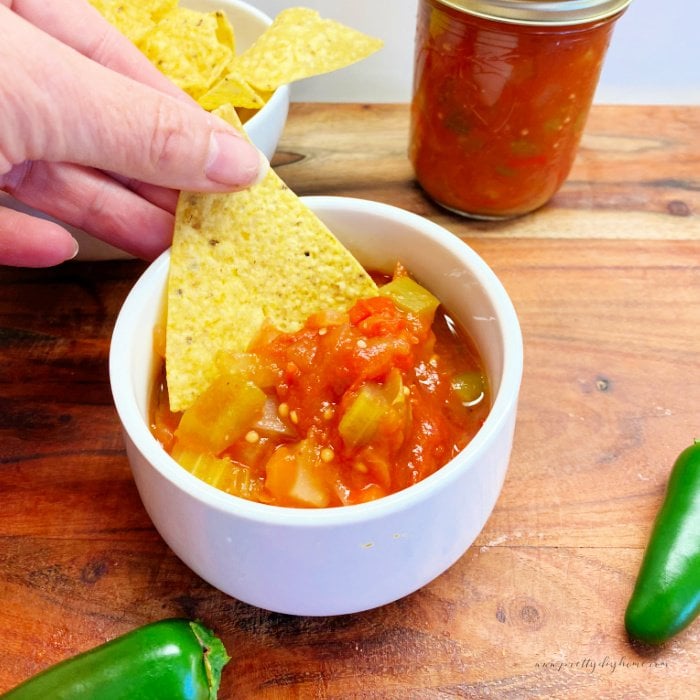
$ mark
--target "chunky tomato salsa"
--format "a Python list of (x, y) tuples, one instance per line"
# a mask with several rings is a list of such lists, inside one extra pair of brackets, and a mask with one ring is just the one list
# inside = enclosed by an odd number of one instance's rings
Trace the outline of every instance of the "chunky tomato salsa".
[(287, 334), (266, 326), (245, 353), (218, 355), (216, 378), (191, 407), (178, 414), (170, 411), (164, 370), (159, 373), (151, 405), (151, 431), (178, 463), (203, 480), (233, 495), (278, 506), (322, 508), (362, 503), (399, 491), (436, 472), (467, 445), (485, 419), (490, 406), (489, 387), (482, 363), (473, 342), (442, 309), (437, 299), (399, 268), (393, 278), (380, 285), (378, 296), (359, 300), (345, 313), (322, 311), (311, 316), (301, 330)]
[(500, 218), (524, 214), (542, 205), (558, 190), (570, 171), (592, 102), (612, 29), (611, 19), (571, 26), (534, 26), (488, 20), (446, 6), (438, 0), (422, 0), (418, 20), (409, 153), (418, 182), (431, 198), (448, 208), (464, 214), (486, 218)]

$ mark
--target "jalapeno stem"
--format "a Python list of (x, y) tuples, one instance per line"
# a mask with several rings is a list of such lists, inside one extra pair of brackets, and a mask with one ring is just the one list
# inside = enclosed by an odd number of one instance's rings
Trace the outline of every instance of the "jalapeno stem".
[(0, 700), (127, 700), (216, 700), (222, 671), (229, 658), (223, 643), (208, 629), (199, 623), (183, 619), (167, 619), (144, 626), (104, 644), (53, 666), (0, 696)]

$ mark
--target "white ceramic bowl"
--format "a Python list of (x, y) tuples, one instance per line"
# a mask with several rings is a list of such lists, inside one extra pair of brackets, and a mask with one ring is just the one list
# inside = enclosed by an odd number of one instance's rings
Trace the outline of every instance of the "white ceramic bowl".
[(128, 457), (142, 501), (158, 531), (179, 558), (211, 585), (242, 601), (276, 612), (303, 615), (330, 615), (362, 611), (394, 601), (422, 587), (457, 561), (472, 543), (487, 520), (499, 496), (510, 458), (523, 361), (521, 331), (512, 303), (497, 277), (474, 251), (450, 232), (423, 218), (388, 205), (342, 197), (308, 197), (304, 200), (367, 268), (391, 272), (398, 256), (416, 278), (441, 299), (452, 315), (470, 331), (484, 359), (492, 387), (493, 405), (484, 425), (464, 451), (433, 475), (401, 492), (364, 504), (318, 510), (286, 508), (250, 502), (227, 494), (197, 479), (171, 459), (149, 432), (146, 417), (154, 364), (151, 331), (160, 313), (169, 263), (167, 251), (151, 265), (129, 294), (115, 324), (110, 355), (110, 377), (115, 404), (125, 432)]
[[(271, 18), (256, 8), (240, 0), (181, 0), (181, 6), (200, 11), (225, 10), (234, 28), (236, 43), (236, 51), (240, 53), (252, 44), (271, 22)], [(290, 86), (282, 86), (276, 90), (262, 109), (245, 124), (246, 131), (250, 139), (270, 160), (276, 149), (287, 119), (290, 97)], [(4, 193), (0, 192), (0, 206), (8, 207), (37, 216), (49, 219), (64, 226), (76, 238), (80, 247), (77, 260), (97, 260), (131, 258), (130, 255), (89, 235), (82, 230), (64, 223), (42, 213), (18, 201)]]

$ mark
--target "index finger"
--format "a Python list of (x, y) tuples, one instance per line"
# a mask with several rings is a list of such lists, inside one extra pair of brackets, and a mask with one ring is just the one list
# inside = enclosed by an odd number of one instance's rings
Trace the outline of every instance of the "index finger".
[(113, 26), (87, 0), (63, 0), (57, 3), (48, 3), (43, 0), (0, 0), (0, 5), (5, 5), (38, 28), (87, 57), (111, 69), (174, 97), (194, 103), (188, 95), (164, 76), (141, 52), (133, 43)]

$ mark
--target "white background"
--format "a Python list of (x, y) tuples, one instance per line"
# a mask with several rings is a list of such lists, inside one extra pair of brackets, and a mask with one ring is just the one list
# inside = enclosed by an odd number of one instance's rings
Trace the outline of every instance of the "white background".
[[(599, 103), (678, 104), (700, 104), (700, 0), (632, 0), (631, 5), (617, 23), (604, 67), (596, 98)], [(318, 10), (322, 16), (334, 19), (384, 40), (385, 46), (379, 53), (358, 64), (326, 76), (320, 76), (299, 82), (293, 87), (292, 99), (299, 101), (360, 102), (408, 102), (410, 98), (415, 20), (417, 0), (247, 0), (271, 17), (286, 7), (301, 5)]]

